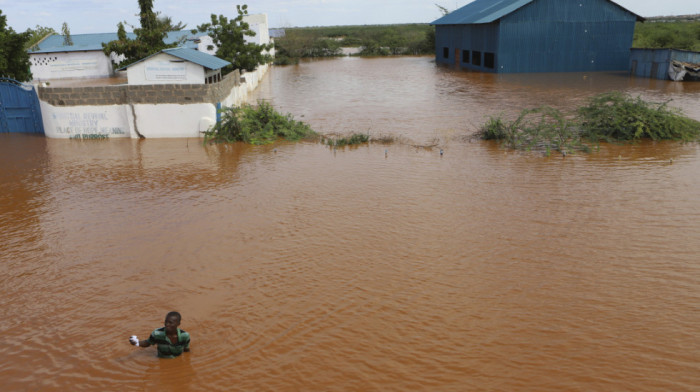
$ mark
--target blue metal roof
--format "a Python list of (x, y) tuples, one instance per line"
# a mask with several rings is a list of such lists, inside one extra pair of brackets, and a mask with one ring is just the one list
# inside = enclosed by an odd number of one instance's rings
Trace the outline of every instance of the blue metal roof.
[[(39, 50), (31, 50), (28, 52), (34, 54), (45, 53), (65, 52), (88, 51), (102, 51), (102, 44), (118, 39), (117, 33), (100, 33), (98, 34), (80, 34), (70, 35), (73, 45), (64, 45), (64, 36), (57, 34), (49, 36), (38, 44)], [(192, 49), (197, 48), (197, 36), (193, 36), (189, 30), (168, 32), (163, 42), (167, 44), (172, 44), (177, 42), (185, 36), (186, 41), (180, 45)], [(132, 40), (137, 38), (135, 33), (127, 33), (127, 38)]]
[(209, 54), (192, 49), (183, 47), (166, 49), (140, 60), (130, 64), (120, 69), (123, 70), (134, 65), (147, 60), (148, 59), (161, 53), (164, 53), (202, 66), (212, 70), (217, 70), (232, 64), (230, 62)]
[(230, 62), (209, 54), (192, 49), (181, 47), (180, 48), (164, 49), (162, 52), (179, 58), (205, 67), (212, 70), (217, 70), (232, 64)]
[[(494, 22), (526, 5), (536, 0), (476, 0), (432, 22), (431, 25), (449, 25), (472, 24), (481, 24)], [(611, 3), (636, 16), (639, 21), (645, 20), (641, 16), (637, 15), (613, 2), (608, 0)]]
[(491, 23), (516, 10), (530, 3), (535, 0), (476, 0), (430, 23), (436, 25), (476, 24), (487, 23)]

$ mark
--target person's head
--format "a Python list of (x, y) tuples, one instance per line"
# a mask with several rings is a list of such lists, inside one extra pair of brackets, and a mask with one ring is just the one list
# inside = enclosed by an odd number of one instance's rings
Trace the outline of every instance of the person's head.
[(181, 321), (181, 317), (180, 313), (174, 311), (167, 313), (164, 324), (166, 331), (166, 332), (170, 332), (173, 333), (177, 331), (177, 327), (179, 326)]

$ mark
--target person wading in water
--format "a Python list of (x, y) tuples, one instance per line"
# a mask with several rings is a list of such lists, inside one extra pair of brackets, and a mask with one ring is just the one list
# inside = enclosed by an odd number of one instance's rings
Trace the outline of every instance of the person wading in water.
[(181, 355), (184, 352), (189, 352), (190, 340), (190, 335), (185, 331), (178, 328), (181, 321), (181, 314), (173, 311), (168, 313), (165, 318), (164, 327), (155, 329), (147, 340), (140, 340), (134, 335), (129, 338), (130, 344), (141, 347), (148, 347), (156, 343), (157, 347), (158, 358), (174, 358)]

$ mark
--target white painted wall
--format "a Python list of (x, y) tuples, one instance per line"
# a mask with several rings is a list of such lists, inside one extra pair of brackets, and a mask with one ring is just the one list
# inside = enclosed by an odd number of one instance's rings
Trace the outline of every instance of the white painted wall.
[(133, 137), (128, 114), (126, 110), (128, 106), (120, 105), (59, 107), (40, 101), (45, 135), (50, 138), (92, 138), (100, 135), (109, 138), (118, 138)]
[(216, 119), (216, 105), (207, 103), (182, 105), (178, 104), (144, 104), (134, 105), (134, 109), (137, 121), (139, 133), (147, 138), (183, 138), (200, 137), (200, 123), (206, 119)]
[(133, 64), (127, 68), (128, 85), (175, 84), (205, 84), (205, 71), (203, 66), (186, 61), (165, 53), (160, 53), (144, 61)]
[[(40, 100), (45, 136), (51, 138), (67, 138), (83, 139), (106, 138), (138, 138), (140, 134), (147, 138), (200, 138), (203, 132), (216, 122), (216, 105), (208, 103), (190, 104), (145, 104), (98, 106), (54, 106)], [(249, 93), (256, 88), (270, 66), (262, 64), (256, 71), (244, 73), (245, 82), (233, 88), (229, 95), (221, 104), (225, 107), (238, 106), (246, 102)]]
[[(257, 34), (254, 37), (244, 36), (245, 41), (249, 43), (254, 43), (259, 45), (272, 43), (269, 34), (268, 18), (266, 14), (256, 14), (244, 16), (244, 21), (249, 24), (251, 30)], [(198, 37), (200, 41), (198, 44), (198, 50), (215, 56), (217, 48), (210, 36), (205, 35)], [(274, 50), (273, 48), (270, 54), (274, 56)], [(209, 46), (213, 46), (213, 49), (209, 50)]]
[[(197, 49), (198, 51), (212, 55), (216, 55), (217, 48), (215, 44), (214, 46), (213, 40), (209, 35), (206, 35), (199, 37), (200, 42), (198, 43), (198, 47)], [(208, 49), (209, 46), (213, 47), (211, 48), (213, 49)]]
[(183, 105), (175, 104), (146, 104), (99, 106), (85, 106), (63, 107), (53, 106), (44, 102), (40, 102), (46, 138), (78, 139), (131, 138), (139, 138), (139, 134), (147, 138), (197, 138), (201, 136), (200, 132), (205, 130), (215, 122), (216, 116), (216, 106), (208, 103)]
[(94, 78), (109, 77), (113, 75), (113, 68), (110, 60), (102, 51), (85, 51), (83, 52), (61, 52), (41, 54), (30, 54), (31, 71), (35, 81), (42, 81), (56, 79), (79, 78)]
[(270, 43), (269, 31), (268, 22), (268, 18), (266, 14), (255, 14), (244, 16), (243, 20), (249, 24), (251, 30), (257, 34), (254, 37), (246, 36), (245, 37), (246, 42), (253, 43), (260, 45)]

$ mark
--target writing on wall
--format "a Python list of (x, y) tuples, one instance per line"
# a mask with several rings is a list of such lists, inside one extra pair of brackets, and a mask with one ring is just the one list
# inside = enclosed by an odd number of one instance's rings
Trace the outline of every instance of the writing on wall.
[(108, 138), (111, 136), (125, 136), (126, 132), (123, 126), (111, 119), (107, 112), (60, 112), (51, 114), (55, 126), (55, 134), (77, 139), (99, 139)]
[(146, 80), (152, 81), (173, 80), (186, 80), (186, 66), (184, 62), (158, 61), (152, 61), (145, 64), (145, 72)]
[(75, 59), (71, 60), (57, 60), (50, 64), (51, 72), (79, 71), (89, 70), (93, 70), (98, 68), (98, 61), (95, 59)]

